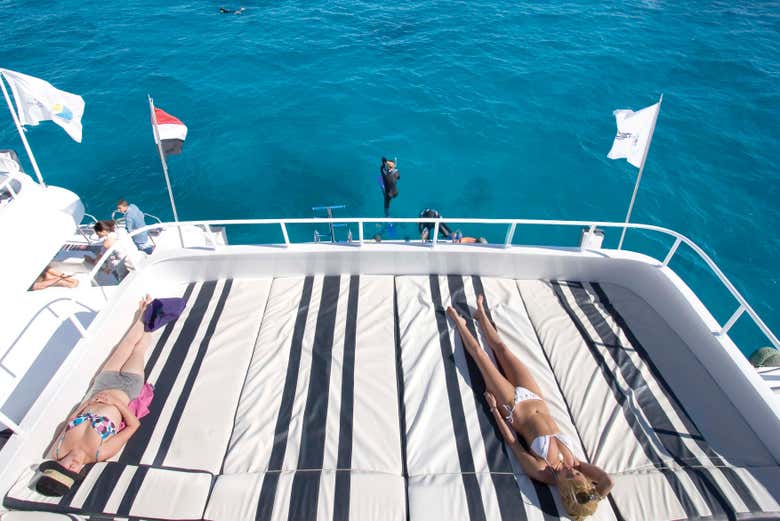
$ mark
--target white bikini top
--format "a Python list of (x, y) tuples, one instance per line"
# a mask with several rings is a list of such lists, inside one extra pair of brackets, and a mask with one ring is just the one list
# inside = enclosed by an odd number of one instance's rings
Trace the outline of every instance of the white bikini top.
[[(555, 434), (538, 436), (534, 439), (530, 446), (531, 451), (546, 462), (550, 445), (550, 439), (554, 437), (568, 449), (573, 454), (572, 446), (573, 444), (568, 436), (562, 433)], [(562, 461), (563, 456), (559, 450), (559, 457)]]

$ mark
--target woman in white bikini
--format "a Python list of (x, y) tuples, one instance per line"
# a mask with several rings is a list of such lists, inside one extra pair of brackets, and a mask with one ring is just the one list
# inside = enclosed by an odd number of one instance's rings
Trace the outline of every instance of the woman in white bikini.
[[(508, 350), (484, 311), (483, 298), (480, 294), (478, 298), (476, 318), (505, 375), (501, 373), (467, 328), (465, 320), (451, 306), (446, 311), (455, 323), (466, 350), (476, 363), (486, 384), (485, 398), (504, 438), (526, 474), (531, 478), (544, 483), (558, 486), (563, 505), (572, 519), (580, 519), (595, 512), (599, 500), (608, 494), (614, 483), (608, 474), (597, 466), (577, 460), (572, 450), (573, 442), (559, 428), (551, 416), (539, 386), (526, 366)], [(526, 442), (531, 451), (526, 451), (517, 439), (518, 433)]]

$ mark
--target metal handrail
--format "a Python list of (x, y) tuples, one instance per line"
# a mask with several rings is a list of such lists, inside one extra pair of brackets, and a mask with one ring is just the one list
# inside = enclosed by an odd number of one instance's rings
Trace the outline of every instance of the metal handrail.
[[(743, 313), (747, 313), (754, 323), (776, 349), (780, 349), (780, 341), (716, 264), (700, 247), (687, 237), (673, 230), (659, 226), (645, 224), (601, 221), (524, 219), (447, 218), (378, 218), (343, 218), (247, 219), (209, 220), (173, 222), (153, 224), (133, 231), (130, 236), (157, 229), (179, 228), (183, 226), (206, 226), (208, 230), (212, 226), (247, 225), (275, 225), (280, 227), (284, 246), (288, 247), (292, 244), (286, 226), (293, 224), (320, 224), (324, 221), (335, 223), (357, 224), (359, 228), (358, 246), (363, 246), (367, 242), (364, 237), (364, 223), (434, 223), (434, 232), (430, 241), (430, 247), (435, 248), (438, 242), (438, 232), (440, 223), (507, 225), (504, 248), (514, 247), (512, 242), (518, 225), (586, 227), (592, 232), (597, 228), (628, 228), (658, 232), (676, 239), (659, 267), (666, 268), (682, 242), (691, 248), (705, 263), (740, 305), (728, 320), (715, 335), (724, 336)], [(96, 264), (90, 274), (90, 281), (94, 282), (94, 277), (116, 247), (112, 246)], [(489, 248), (492, 246), (478, 243), (472, 246)]]
[(83, 222), (83, 218), (89, 218), (92, 222), (92, 224), (96, 224), (98, 221), (98, 219), (93, 215), (89, 213), (85, 212), (82, 219)]
[[(152, 214), (150, 214), (146, 212), (142, 212), (143, 216), (151, 219), (156, 222), (156, 223), (161, 224), (162, 222), (160, 218)], [(122, 217), (118, 219), (115, 217), (117, 213), (122, 213), (117, 210), (113, 210), (111, 216), (111, 220), (117, 222), (123, 219)]]
[(9, 202), (18, 197), (19, 191), (13, 188), (12, 182), (17, 180), (20, 184), (23, 182), (21, 177), (17, 175), (23, 172), (4, 172), (2, 173), (8, 177), (0, 184), (0, 192), (5, 189), (10, 195)]
[[(64, 315), (60, 315), (52, 310), (52, 305), (61, 302), (68, 302), (94, 313), (96, 311), (80, 302), (68, 297), (62, 297), (46, 303), (46, 304), (35, 313), (28, 323), (11, 343), (2, 355), (0, 355), (0, 368), (9, 374), (13, 379), (17, 376), (4, 365), (6, 357), (10, 355), (20, 340), (27, 332), (38, 316), (47, 311), (56, 317), (61, 319), (60, 324), (67, 320), (72, 324), (79, 334), (82, 339), (87, 336), (87, 330), (81, 322), (76, 316), (76, 312), (72, 309)], [(14, 421), (9, 417), (0, 409), (0, 423), (11, 430), (16, 435), (23, 435), (24, 433), (19, 423)]]
[[(111, 219), (118, 225), (123, 225), (125, 221), (125, 217), (116, 218), (116, 213), (122, 213), (115, 209), (111, 214)], [(142, 212), (143, 217), (153, 220), (157, 224), (163, 224), (160, 218), (152, 214)], [(156, 248), (156, 242), (151, 234), (149, 234), (149, 238), (154, 246)]]

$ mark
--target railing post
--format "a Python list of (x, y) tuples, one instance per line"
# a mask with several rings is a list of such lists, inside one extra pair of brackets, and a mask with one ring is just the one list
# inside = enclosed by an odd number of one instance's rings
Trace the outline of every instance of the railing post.
[(513, 222), (508, 229), (505, 239), (504, 246), (504, 248), (509, 248), (512, 244), (512, 242), (516, 228), (516, 223)]
[(359, 245), (363, 247), (364, 241), (364, 234), (363, 221), (359, 219), (358, 223), (359, 231)]
[(20, 426), (20, 425), (13, 421), (6, 415), (0, 410), (0, 423), (11, 429), (14, 434), (18, 435), (22, 435), (23, 431)]
[(439, 221), (438, 220), (434, 223), (434, 227), (432, 241), (432, 248), (435, 248), (437, 244), (438, 240), (439, 225)]
[(744, 305), (740, 303), (740, 305), (727, 322), (722, 328), (718, 334), (718, 336), (722, 336), (726, 334), (740, 317), (746, 309)]
[(73, 313), (69, 313), (68, 319), (73, 325), (77, 330), (81, 336), (83, 338), (87, 336), (87, 331), (81, 323), (75, 316)]
[(290, 246), (290, 242), (285, 222), (284, 221), (280, 221), (281, 230), (283, 235), (285, 246), (285, 247), (289, 247)]
[(673, 256), (676, 252), (682, 240), (678, 237), (675, 241), (674, 243), (667, 254), (662, 264), (663, 266), (667, 266)]
[(216, 235), (210, 225), (207, 225), (208, 233), (209, 240), (211, 241), (212, 245), (215, 250), (217, 249)]

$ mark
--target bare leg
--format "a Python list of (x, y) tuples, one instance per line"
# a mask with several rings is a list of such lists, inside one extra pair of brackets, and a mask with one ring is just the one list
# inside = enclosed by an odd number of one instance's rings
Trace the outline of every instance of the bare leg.
[(484, 308), (484, 298), (480, 294), (477, 299), (477, 310), (476, 317), (483, 331), (489, 345), (492, 349), (508, 380), (515, 386), (522, 386), (542, 397), (543, 396), (538, 384), (529, 370), (506, 346), (501, 339), (493, 325), (488, 318)]
[(513, 403), (514, 397), (514, 385), (501, 374), (488, 355), (481, 347), (465, 325), (465, 319), (457, 313), (454, 308), (450, 306), (446, 309), (448, 314), (455, 323), (464, 345), (465, 349), (475, 362), (481, 373), (488, 391), (495, 396), (500, 403)]
[(99, 372), (108, 371), (120, 371), (127, 361), (130, 359), (137, 344), (148, 334), (144, 332), (144, 327), (141, 320), (144, 310), (151, 300), (148, 294), (139, 304), (139, 308), (137, 312), (133, 323), (122, 339), (100, 369)]
[(144, 332), (144, 334), (134, 347), (129, 357), (121, 368), (121, 372), (126, 373), (132, 373), (144, 375), (145, 360), (145, 356), (147, 349), (151, 343), (151, 333)]

